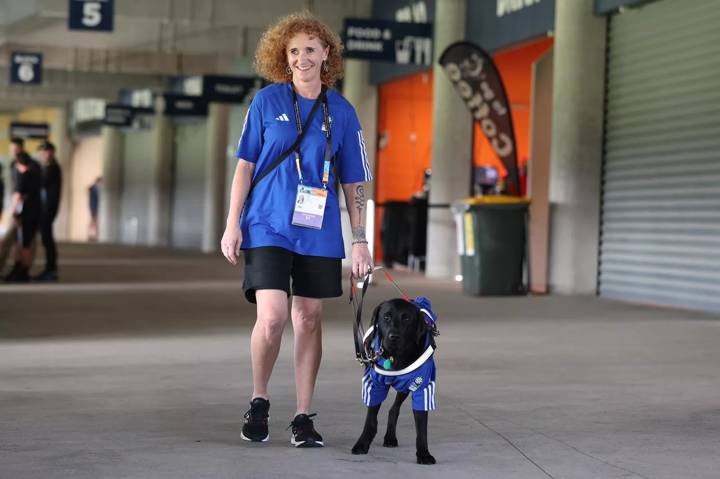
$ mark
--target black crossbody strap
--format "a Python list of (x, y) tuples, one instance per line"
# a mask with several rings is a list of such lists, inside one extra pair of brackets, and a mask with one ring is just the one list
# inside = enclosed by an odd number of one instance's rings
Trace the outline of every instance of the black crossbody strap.
[(293, 145), (283, 152), (273, 163), (260, 173), (252, 180), (248, 196), (257, 184), (277, 167), (294, 151), (299, 148), (300, 144), (320, 105), (326, 101), (326, 86), (323, 84), (320, 94), (313, 105), (305, 124)]

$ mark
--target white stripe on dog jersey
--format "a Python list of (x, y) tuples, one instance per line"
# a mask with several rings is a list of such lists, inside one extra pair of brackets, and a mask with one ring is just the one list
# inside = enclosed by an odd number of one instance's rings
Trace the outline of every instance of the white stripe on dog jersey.
[(372, 386), (372, 380), (369, 376), (365, 389), (365, 392), (366, 404), (370, 405), (371, 398), (370, 393)]
[(430, 410), (434, 410), (435, 408), (435, 382), (431, 381), (430, 385), (431, 389), (430, 409)]

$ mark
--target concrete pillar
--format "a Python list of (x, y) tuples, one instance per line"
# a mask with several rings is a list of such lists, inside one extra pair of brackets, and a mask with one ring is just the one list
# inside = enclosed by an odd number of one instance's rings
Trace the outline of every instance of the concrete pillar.
[(154, 119), (153, 144), (153, 161), (151, 187), (148, 209), (148, 244), (155, 246), (168, 246), (170, 239), (170, 211), (172, 176), (172, 144), (173, 140), (172, 129), (169, 118), (160, 112)]
[[(362, 60), (345, 60), (344, 96), (355, 108), (363, 130), (368, 162), (370, 167), (370, 171), (374, 174), (376, 157), (378, 87), (369, 83), (370, 62)], [(369, 189), (366, 193), (369, 199), (374, 197), (374, 185), (370, 185)]]
[[(433, 83), (432, 171), (430, 197), (430, 204), (449, 203), (469, 195), (469, 183), (468, 175), (471, 167), (472, 133), (473, 122), (470, 113), (446, 76), (438, 61), (440, 55), (448, 45), (465, 38), (465, 0), (438, 0), (436, 4)], [(459, 271), (459, 260), (456, 245), (456, 229), (452, 213), (448, 208), (430, 208), (428, 218), (428, 236), (426, 270), (427, 275), (433, 277), (454, 277)]]
[(551, 161), (550, 174), (551, 227), (549, 267), (549, 284), (551, 292), (574, 294), (596, 294), (597, 281), (603, 122), (604, 81), (606, 40), (606, 18), (593, 15), (593, 0), (561, 0), (556, 3)]
[(120, 241), (121, 223), (121, 200), (123, 177), (122, 167), (123, 149), (123, 144), (121, 132), (115, 128), (103, 125), (102, 129), (103, 149), (103, 164), (102, 173), (103, 183), (100, 191), (98, 236), (100, 242), (116, 242)]
[(230, 110), (227, 104), (210, 103), (207, 124), (207, 136), (205, 162), (205, 187), (202, 247), (203, 252), (212, 252), (219, 251), (219, 244), (224, 224), (225, 176), (226, 172), (229, 114)]
[[(369, 83), (370, 61), (346, 59), (344, 64), (345, 72), (343, 83), (343, 95), (355, 107), (363, 132), (370, 169), (374, 177), (376, 156), (378, 87)], [(346, 257), (343, 261), (343, 266), (351, 266), (350, 254), (352, 233), (343, 191), (339, 191), (341, 214), (342, 233), (345, 241), (345, 253)], [(355, 2), (352, 13), (353, 18), (370, 18), (372, 14), (372, 2)], [(371, 182), (366, 190), (366, 199), (375, 199), (374, 182)], [(378, 225), (368, 225), (366, 236), (370, 239)]]
[[(361, 60), (345, 60), (345, 74), (343, 88), (344, 96), (355, 108), (362, 127), (370, 170), (374, 174), (375, 170), (377, 127), (377, 113), (378, 87), (369, 83), (369, 76), (370, 62)], [(343, 192), (339, 191), (341, 210), (342, 228), (345, 241), (346, 257), (343, 264), (350, 267), (350, 255), (351, 245), (349, 240), (352, 236), (351, 227), (346, 208)], [(366, 198), (375, 199), (374, 182), (371, 182), (366, 191)], [(380, 225), (368, 225), (367, 233), (368, 239), (374, 234), (374, 230)]]
[(70, 236), (70, 213), (72, 166), (72, 144), (68, 135), (68, 108), (58, 108), (54, 121), (50, 126), (51, 136), (51, 141), (55, 144), (56, 150), (56, 157), (61, 168), (62, 176), (62, 188), (59, 213), (54, 224), (54, 233), (56, 238), (60, 240), (67, 240)]
[(534, 293), (547, 293), (550, 213), (549, 188), (550, 163), (552, 138), (552, 94), (553, 72), (553, 54), (552, 49), (535, 62), (533, 66), (532, 83), (530, 142), (530, 156), (528, 176), (528, 192), (531, 200), (529, 215), (529, 243), (531, 267), (530, 290)]

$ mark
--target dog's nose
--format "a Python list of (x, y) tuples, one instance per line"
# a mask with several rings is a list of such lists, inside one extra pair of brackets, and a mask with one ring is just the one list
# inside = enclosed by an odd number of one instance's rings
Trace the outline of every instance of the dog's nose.
[(400, 335), (395, 333), (389, 333), (388, 336), (389, 341), (394, 342), (398, 341), (400, 339)]

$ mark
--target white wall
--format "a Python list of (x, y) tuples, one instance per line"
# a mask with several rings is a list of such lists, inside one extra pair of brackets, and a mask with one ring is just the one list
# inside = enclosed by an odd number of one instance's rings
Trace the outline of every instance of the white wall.
[(102, 137), (98, 135), (81, 139), (75, 144), (71, 162), (73, 166), (71, 176), (66, 182), (64, 187), (69, 189), (69, 205), (70, 225), (69, 240), (74, 241), (87, 241), (88, 227), (90, 219), (88, 188), (102, 173), (102, 162), (103, 148)]
[(172, 210), (171, 223), (171, 243), (172, 247), (200, 249), (202, 245), (203, 219), (205, 188), (205, 147), (207, 139), (207, 122), (204, 118), (200, 120), (178, 124), (175, 129), (175, 141), (173, 163)]
[(122, 166), (123, 172), (122, 176), (123, 180), (121, 198), (121, 242), (127, 244), (147, 244), (148, 232), (148, 211), (151, 189), (156, 187), (153, 183), (153, 154), (155, 153), (152, 130), (132, 130), (124, 133), (124, 154)]

